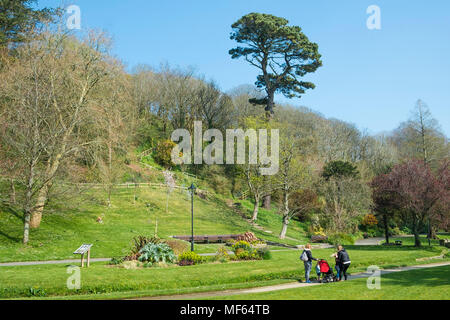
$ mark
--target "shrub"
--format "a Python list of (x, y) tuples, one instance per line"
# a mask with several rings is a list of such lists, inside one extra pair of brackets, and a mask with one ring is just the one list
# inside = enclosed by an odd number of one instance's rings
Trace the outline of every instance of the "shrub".
[(362, 223), (362, 225), (367, 226), (374, 226), (378, 224), (378, 220), (376, 218), (373, 214), (368, 214), (364, 216)]
[(233, 239), (228, 239), (226, 242), (226, 246), (233, 246), (237, 241)]
[(404, 235), (412, 234), (412, 231), (409, 227), (405, 226), (403, 228), (402, 226), (401, 233), (402, 234), (406, 234)]
[(214, 190), (217, 193), (225, 195), (230, 195), (230, 190), (232, 189), (232, 185), (228, 178), (224, 176), (220, 175), (213, 174), (213, 175), (209, 177), (209, 184)]
[(118, 258), (114, 257), (107, 263), (110, 265), (117, 265), (121, 264), (124, 260), (123, 258)]
[(236, 259), (241, 260), (247, 260), (251, 259), (251, 253), (248, 251), (241, 249), (239, 249), (235, 254)]
[(326, 234), (323, 228), (321, 227), (317, 227), (319, 228), (313, 228), (313, 235), (321, 236), (326, 237)]
[(46, 290), (42, 288), (38, 287), (30, 287), (29, 290), (28, 294), (31, 298), (32, 296), (39, 297), (45, 297), (47, 294)]
[(173, 251), (176, 256), (178, 256), (188, 250), (188, 244), (185, 242), (172, 239), (171, 239), (163, 241), (173, 250)]
[(402, 235), (403, 233), (401, 229), (396, 226), (396, 227), (389, 229), (389, 233), (392, 235)]
[(161, 262), (166, 263), (171, 263), (175, 261), (176, 257), (173, 251), (170, 246), (165, 243), (160, 243), (156, 244), (152, 243), (147, 243), (140, 251), (140, 255), (138, 260), (142, 262), (146, 262), (157, 263)]
[(270, 251), (267, 247), (263, 247), (265, 248), (260, 248), (257, 250), (257, 254), (261, 259), (266, 260), (270, 260), (272, 257), (272, 255)]
[(450, 258), (450, 251), (448, 250), (444, 251), (446, 252), (443, 251), (444, 258)]
[(236, 255), (236, 251), (239, 249), (241, 249), (245, 251), (251, 251), (252, 249), (250, 243), (246, 241), (242, 240), (236, 242), (232, 245), (232, 249), (235, 253)]
[(176, 145), (172, 140), (166, 139), (168, 140), (163, 140), (158, 143), (155, 150), (154, 159), (158, 164), (166, 168), (172, 167), (174, 164), (171, 158), (171, 154), (172, 150)]
[(203, 262), (203, 260), (201, 256), (196, 253), (192, 251), (188, 251), (183, 253), (178, 257), (179, 264), (180, 266), (193, 265), (198, 264)]
[(222, 262), (228, 261), (230, 259), (228, 251), (226, 247), (222, 246), (220, 247), (219, 247), (216, 253), (216, 259)]
[(353, 245), (355, 241), (354, 242), (354, 238), (351, 235), (343, 233), (336, 233), (334, 234), (333, 234), (328, 237), (328, 243), (335, 245)]
[(148, 237), (140, 235), (134, 238), (133, 239), (133, 245), (130, 254), (123, 258), (124, 261), (128, 261), (137, 260), (141, 254), (140, 252), (146, 245), (150, 243), (157, 244), (161, 242), (161, 240), (157, 237)]

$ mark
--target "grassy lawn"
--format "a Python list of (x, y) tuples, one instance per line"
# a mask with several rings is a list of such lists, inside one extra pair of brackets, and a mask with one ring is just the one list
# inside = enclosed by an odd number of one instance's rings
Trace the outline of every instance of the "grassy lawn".
[(344, 282), (325, 284), (318, 286), (314, 286), (261, 293), (226, 296), (222, 296), (211, 299), (231, 300), (235, 299), (244, 300), (301, 300), (305, 299), (322, 300), (326, 300), (331, 299), (336, 300), (351, 300), (355, 299), (362, 300), (394, 300), (398, 299), (407, 300), (413, 300), (417, 299), (424, 300), (448, 300), (450, 296), (450, 266), (444, 266), (424, 269), (399, 272), (382, 275), (380, 289), (367, 289), (367, 279), (356, 279)]
[[(40, 228), (36, 230), (31, 230), (29, 245), (25, 246), (21, 244), (23, 229), (22, 215), (0, 206), (0, 262), (45, 260), (75, 258), (71, 253), (83, 243), (93, 243), (92, 257), (104, 257), (123, 256), (129, 251), (133, 237), (140, 235), (154, 235), (155, 219), (158, 218), (158, 236), (165, 238), (174, 235), (189, 235), (191, 231), (190, 200), (185, 191), (174, 190), (169, 198), (169, 208), (166, 213), (166, 190), (159, 188), (142, 187), (137, 189), (137, 201), (133, 202), (134, 188), (114, 190), (111, 208), (107, 208), (104, 190), (94, 189), (70, 199), (51, 201), (46, 208)], [(288, 235), (295, 237), (299, 240), (286, 239), (282, 241), (278, 239), (278, 234), (281, 229), (281, 218), (274, 211), (261, 210), (261, 222), (266, 223), (265, 228), (274, 232), (270, 234), (254, 228), (244, 219), (226, 205), (224, 201), (216, 198), (205, 200), (195, 197), (195, 234), (226, 234), (253, 231), (258, 237), (268, 240), (291, 244), (306, 243), (300, 224), (291, 224)], [(198, 245), (199, 252), (216, 252), (217, 245)], [(96, 222), (97, 217), (102, 217), (103, 223)], [(150, 203), (151, 210), (147, 209), (146, 203)]]
[[(252, 287), (298, 280), (303, 278), (304, 270), (303, 265), (299, 259), (300, 251), (273, 252), (273, 259), (264, 261), (254, 261), (207, 264), (185, 267), (173, 266), (162, 268), (127, 269), (108, 266), (104, 263), (95, 263), (81, 271), (81, 289), (77, 291), (67, 289), (66, 283), (68, 276), (66, 265), (48, 265), (9, 267), (0, 267), (0, 297), (5, 298), (39, 296), (53, 297), (99, 299), (158, 295), (220, 290), (236, 288)], [(437, 247), (418, 249), (412, 247), (394, 248), (348, 246), (347, 248), (352, 260), (351, 273), (365, 271), (367, 266), (375, 264), (383, 268), (424, 263), (416, 261), (416, 258), (435, 256), (441, 252)], [(313, 251), (314, 256), (328, 258), (333, 251), (329, 249), (319, 249)]]

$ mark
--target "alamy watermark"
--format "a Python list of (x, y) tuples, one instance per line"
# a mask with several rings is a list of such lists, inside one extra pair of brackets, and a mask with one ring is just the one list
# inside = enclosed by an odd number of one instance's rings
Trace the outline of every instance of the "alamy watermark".
[[(270, 129), (270, 136), (267, 129), (248, 129), (245, 131), (242, 129), (226, 129), (225, 159), (224, 163), (224, 141), (222, 132), (217, 129), (208, 129), (203, 133), (201, 121), (194, 121), (194, 128), (193, 139), (187, 129), (178, 129), (174, 130), (171, 136), (171, 140), (175, 142), (182, 140), (172, 150), (171, 157), (174, 164), (192, 164), (192, 152), (193, 154), (193, 163), (196, 164), (246, 164), (246, 153), (248, 156), (248, 164), (253, 165), (260, 165), (259, 171), (261, 175), (273, 175), (277, 173), (279, 169), (279, 129)], [(268, 141), (270, 137), (270, 154), (269, 155)], [(210, 142), (204, 149), (203, 142)], [(246, 145), (248, 145), (248, 153), (246, 151)], [(192, 147), (192, 139), (194, 144)]]
[(367, 279), (367, 288), (371, 290), (376, 289), (381, 289), (381, 272), (379, 267), (375, 265), (372, 265), (367, 268), (367, 272), (371, 274)]
[(81, 10), (79, 6), (75, 5), (71, 5), (66, 8), (66, 12), (68, 16), (67, 18), (66, 25), (69, 30), (71, 30), (75, 29), (80, 30), (81, 28)]
[(370, 30), (381, 30), (381, 10), (379, 6), (375, 5), (371, 5), (367, 8), (366, 13), (370, 15), (367, 19), (366, 24), (367, 28)]
[(76, 266), (68, 266), (66, 272), (71, 275), (67, 278), (66, 284), (68, 289), (71, 290), (77, 290), (81, 288), (81, 272), (80, 267)]

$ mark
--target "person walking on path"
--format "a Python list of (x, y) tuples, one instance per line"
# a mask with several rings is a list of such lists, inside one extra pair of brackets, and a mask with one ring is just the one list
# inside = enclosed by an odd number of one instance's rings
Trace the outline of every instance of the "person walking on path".
[(305, 248), (300, 257), (300, 258), (304, 263), (305, 271), (305, 275), (306, 283), (311, 283), (310, 278), (309, 280), (310, 273), (312, 269), (312, 260), (316, 261), (319, 259), (317, 259), (312, 256), (311, 250), (311, 246), (309, 243), (305, 245)]
[(337, 259), (339, 260), (339, 267), (340, 271), (339, 275), (339, 279), (338, 282), (342, 280), (344, 275), (344, 279), (347, 280), (347, 271), (351, 263), (351, 261), (348, 254), (341, 244), (338, 247)]

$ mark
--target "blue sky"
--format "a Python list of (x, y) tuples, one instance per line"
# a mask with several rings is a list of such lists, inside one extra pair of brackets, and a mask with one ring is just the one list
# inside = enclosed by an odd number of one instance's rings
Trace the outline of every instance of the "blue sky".
[[(174, 66), (186, 67), (191, 66), (208, 79), (214, 79), (224, 92), (241, 84), (254, 83), (258, 71), (242, 60), (232, 60), (227, 51), (235, 45), (229, 38), (232, 23), (242, 16), (250, 12), (270, 13), (288, 19), (291, 24), (300, 26), (308, 37), (319, 45), (319, 50), (323, 57), (323, 67), (305, 78), (316, 83), (316, 89), (310, 90), (300, 99), (289, 100), (290, 104), (306, 106), (328, 117), (332, 117), (356, 124), (361, 129), (366, 129), (373, 134), (394, 129), (400, 122), (405, 121), (419, 98), (426, 102), (448, 136), (450, 135), (450, 0), (423, 1), (389, 0), (348, 0), (344, 1), (324, 0), (307, 1), (301, 0), (225, 0), (221, 1), (203, 0), (186, 1), (122, 0), (65, 0), (64, 5), (76, 4), (81, 8), (81, 28), (97, 28), (107, 30), (114, 39), (114, 52), (130, 69), (137, 64), (148, 64), (156, 67), (161, 63), (167, 62)], [(366, 26), (367, 15), (366, 10), (369, 5), (378, 5), (381, 10), (381, 30), (369, 30)], [(39, 6), (56, 6), (61, 4), (60, 0), (39, 0)], [(281, 96), (277, 96), (277, 101), (288, 102)]]

